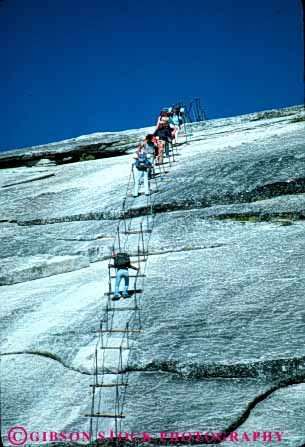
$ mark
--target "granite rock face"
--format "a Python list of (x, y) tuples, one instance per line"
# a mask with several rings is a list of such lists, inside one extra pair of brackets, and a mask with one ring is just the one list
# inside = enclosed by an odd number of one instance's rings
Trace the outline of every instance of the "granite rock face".
[[(0, 295), (1, 323), (2, 426), (6, 445), (8, 428), (21, 424), (30, 431), (89, 431), (91, 419), (84, 416), (92, 411), (92, 384), (96, 380), (114, 384), (118, 376), (128, 377), (128, 386), (123, 394), (125, 418), (120, 421), (119, 428), (125, 431), (151, 432), (157, 439), (159, 432), (238, 432), (240, 436), (233, 444), (243, 446), (242, 433), (262, 432), (262, 436), (254, 445), (264, 445), (263, 432), (273, 432), (271, 444), (279, 445), (275, 432), (283, 432), (280, 445), (296, 447), (304, 445), (305, 371), (304, 247), (305, 185), (305, 114), (301, 107), (199, 123), (193, 126), (191, 143), (187, 144), (181, 131), (179, 153), (166, 167), (168, 174), (161, 173), (150, 183), (156, 193), (132, 199), (131, 154), (67, 164), (11, 167), (0, 171), (1, 205), (0, 237), (1, 245)], [(136, 285), (144, 291), (140, 297), (142, 333), (131, 334), (128, 347), (121, 356), (117, 350), (101, 350), (101, 336), (97, 335), (107, 302), (109, 258), (113, 248), (118, 246), (119, 227), (121, 248), (130, 252), (135, 263), (138, 246), (148, 249), (147, 262), (141, 263), (141, 276)], [(113, 414), (115, 404), (113, 388), (96, 390), (94, 411)], [(50, 151), (68, 152), (75, 143), (70, 141), (67, 150), (57, 144), (18, 153), (19, 160), (38, 155), (51, 160)], [(123, 328), (128, 320), (138, 324), (132, 310), (110, 313), (113, 328)], [(108, 431), (114, 427), (114, 420), (96, 418), (91, 427), (94, 436), (99, 430)], [(124, 133), (126, 141), (137, 140), (148, 131), (144, 129)], [(114, 347), (122, 342), (122, 334), (114, 333), (105, 338), (109, 346)], [(124, 234), (125, 230), (138, 230), (152, 228), (141, 237), (137, 234)], [(119, 301), (119, 307), (134, 305), (134, 298)], [(122, 135), (110, 134), (107, 138), (116, 144)], [(97, 140), (97, 135), (84, 139), (84, 144)], [(168, 437), (163, 444), (175, 445)]]

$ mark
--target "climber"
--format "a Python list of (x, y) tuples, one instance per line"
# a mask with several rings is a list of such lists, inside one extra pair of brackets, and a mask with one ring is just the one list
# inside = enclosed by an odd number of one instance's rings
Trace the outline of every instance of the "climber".
[(177, 109), (173, 109), (169, 122), (172, 127), (173, 127), (172, 138), (175, 139), (175, 140), (177, 144), (177, 139), (178, 133), (180, 126), (180, 121)]
[(148, 179), (152, 179), (153, 167), (155, 159), (155, 158), (158, 154), (158, 147), (156, 143), (157, 140), (155, 138), (152, 134), (148, 134), (144, 139), (143, 148), (144, 146), (144, 150), (148, 155), (149, 153), (149, 160), (152, 166), (148, 168)]
[(158, 117), (156, 127), (158, 127), (162, 119), (167, 118), (169, 119), (170, 111), (171, 113), (171, 108), (166, 108), (168, 109), (163, 109), (160, 113)]
[(179, 119), (178, 111), (177, 109), (173, 109), (170, 119), (170, 122), (174, 125), (179, 127), (180, 124)]
[(169, 116), (162, 117), (160, 121), (160, 123), (164, 124), (164, 128), (168, 130), (170, 134), (170, 138), (169, 140), (165, 142), (165, 147), (164, 145), (165, 151), (166, 158), (167, 157), (169, 157), (169, 144), (172, 143), (172, 142), (175, 137), (176, 128), (175, 127), (170, 121), (170, 116), (172, 115), (167, 115)]
[(151, 169), (152, 165), (149, 159), (151, 155), (145, 151), (143, 145), (139, 143), (137, 150), (133, 156), (135, 160), (134, 165), (136, 169), (134, 169), (135, 177), (135, 181), (134, 192), (133, 197), (138, 197), (139, 193), (139, 188), (142, 178), (144, 178), (144, 182), (145, 196), (149, 196), (150, 192), (149, 187), (148, 171)]
[(128, 298), (128, 294), (129, 278), (128, 269), (130, 268), (139, 271), (139, 268), (131, 265), (130, 258), (127, 253), (120, 253), (114, 252), (112, 256), (114, 260), (114, 264), (108, 264), (108, 268), (117, 268), (115, 283), (114, 295), (112, 299), (114, 301), (120, 299), (120, 294), (119, 290), (122, 279), (124, 279), (125, 285), (124, 283), (124, 288), (122, 294), (123, 298)]
[(145, 152), (150, 155), (150, 161), (153, 165), (154, 159), (157, 153), (157, 149), (156, 140), (153, 134), (147, 134), (144, 139), (144, 144), (143, 142), (144, 150)]
[(168, 146), (171, 141), (171, 132), (169, 128), (169, 126), (162, 122), (160, 122), (158, 127), (156, 131), (155, 131), (153, 135), (158, 138), (158, 152), (157, 163), (155, 164), (162, 164), (163, 162), (163, 158), (164, 146), (166, 149), (166, 156), (169, 156), (169, 151)]

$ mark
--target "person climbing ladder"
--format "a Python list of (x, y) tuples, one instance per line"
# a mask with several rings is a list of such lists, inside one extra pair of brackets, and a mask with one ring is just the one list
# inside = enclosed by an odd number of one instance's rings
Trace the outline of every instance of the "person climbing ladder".
[[(154, 133), (153, 135), (158, 138), (158, 151), (157, 164), (162, 164), (163, 162), (163, 157), (164, 149), (166, 146), (167, 153), (167, 157), (169, 154), (168, 149), (168, 145), (171, 141), (171, 133), (169, 129), (168, 124), (166, 124), (161, 121), (157, 129)], [(166, 145), (167, 142), (167, 147)]]
[(122, 279), (124, 279), (125, 285), (124, 283), (124, 288), (122, 294), (123, 298), (128, 298), (129, 276), (128, 269), (130, 268), (139, 271), (139, 268), (131, 265), (130, 258), (127, 253), (120, 253), (114, 252), (112, 256), (114, 260), (114, 264), (108, 264), (108, 268), (117, 268), (115, 283), (114, 295), (112, 299), (114, 301), (120, 299), (120, 294), (119, 290)]
[(153, 166), (149, 160), (150, 155), (145, 151), (143, 146), (140, 144), (138, 147), (136, 152), (133, 157), (135, 160), (134, 164), (135, 168), (135, 181), (134, 192), (133, 197), (138, 197), (139, 193), (140, 182), (144, 177), (144, 183), (145, 195), (147, 196), (150, 194), (148, 174), (148, 170)]

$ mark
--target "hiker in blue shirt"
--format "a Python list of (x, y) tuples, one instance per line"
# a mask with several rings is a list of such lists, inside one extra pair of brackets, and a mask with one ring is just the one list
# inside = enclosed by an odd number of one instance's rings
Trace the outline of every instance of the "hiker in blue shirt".
[(170, 119), (170, 124), (174, 124), (172, 125), (177, 126), (179, 127), (180, 126), (180, 122), (178, 114), (176, 109), (175, 108), (172, 112)]
[(178, 133), (180, 126), (180, 120), (176, 109), (173, 109), (169, 122), (172, 127), (173, 125), (173, 130), (172, 134), (173, 140), (174, 138), (177, 144), (177, 139)]

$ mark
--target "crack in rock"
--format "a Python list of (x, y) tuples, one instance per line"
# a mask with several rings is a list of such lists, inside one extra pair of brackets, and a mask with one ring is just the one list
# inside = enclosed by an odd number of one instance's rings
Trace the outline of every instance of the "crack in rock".
[(285, 212), (287, 211), (279, 212), (257, 211), (246, 212), (242, 213), (238, 212), (225, 213), (221, 214), (212, 215), (208, 217), (209, 219), (222, 220), (231, 220), (243, 222), (268, 222), (272, 221), (288, 225), (293, 221), (300, 220), (300, 221), (305, 220), (305, 208), (304, 210)]
[(295, 179), (287, 179), (289, 180), (275, 182), (263, 185), (256, 188), (250, 192), (255, 197), (253, 197), (255, 201), (265, 199), (276, 197), (284, 195), (296, 194), (305, 193), (305, 178), (297, 178)]
[[(1, 220), (0, 223), (5, 223), (16, 224), (19, 226), (30, 226), (47, 225), (70, 222), (114, 220), (128, 218), (136, 218), (149, 214), (149, 208), (143, 207), (129, 210), (123, 218), (120, 213), (116, 212), (113, 214), (110, 212), (92, 213), (70, 216), (65, 216), (57, 218), (37, 219), (22, 221), (13, 219), (11, 220)], [(305, 210), (299, 210), (301, 211), (277, 212), (258, 211), (241, 213), (237, 212), (211, 215), (207, 216), (207, 219), (212, 219), (223, 220), (227, 219), (244, 220), (255, 218), (259, 221), (269, 221), (278, 218), (285, 218), (293, 220), (305, 220)], [(200, 202), (191, 206), (181, 203), (174, 206), (170, 204), (164, 204), (164, 206), (156, 206), (155, 214), (161, 214), (169, 212), (182, 211), (187, 211), (191, 209), (197, 210), (204, 208), (208, 208), (213, 205), (200, 206)], [(75, 239), (57, 239), (62, 240), (72, 241)], [(106, 237), (97, 237), (96, 239), (106, 239)], [(216, 205), (228, 205), (228, 203)], [(88, 241), (95, 240), (95, 239), (88, 239)], [(243, 202), (247, 204), (252, 202)], [(230, 203), (229, 205), (234, 205), (234, 203)]]
[(130, 365), (127, 371), (160, 371), (175, 374), (182, 378), (189, 379), (194, 379), (229, 378), (258, 378), (263, 380), (286, 379), (297, 374), (301, 374), (305, 379), (305, 356), (294, 358), (282, 358), (263, 361), (257, 361), (246, 363), (225, 364), (219, 363), (209, 363), (205, 364), (195, 363), (189, 364), (176, 361), (153, 361), (147, 364), (142, 367), (137, 365)]
[(60, 238), (54, 237), (56, 238), (50, 237), (50, 239), (51, 239), (59, 241), (76, 242), (90, 242), (100, 240), (112, 240), (115, 238), (112, 236), (105, 236), (101, 235), (94, 238)]
[(67, 365), (58, 355), (51, 353), (47, 351), (38, 351), (24, 350), (26, 351), (21, 351), (1, 353), (0, 356), (21, 355), (35, 355), (53, 360), (59, 363), (64, 367), (72, 371), (85, 375), (93, 376), (95, 374), (84, 370)]
[[(204, 379), (222, 379), (237, 378), (241, 379), (258, 378), (265, 380), (270, 379), (274, 380), (276, 378), (284, 383), (288, 381), (297, 378), (305, 379), (305, 355), (304, 357), (283, 359), (278, 359), (246, 363), (228, 364), (213, 363), (205, 364), (179, 364), (175, 361), (153, 361), (143, 366), (135, 365), (130, 365), (121, 372), (123, 374), (127, 372), (164, 372), (177, 375), (183, 379), (195, 379), (199, 380)], [(48, 351), (44, 351), (24, 350), (25, 351), (16, 351), (1, 353), (0, 356), (19, 355), (27, 354), (32, 355), (36, 355), (51, 359), (58, 362), (66, 368), (87, 375), (94, 375), (94, 373), (69, 366), (64, 361), (61, 357)], [(108, 373), (118, 373), (115, 371), (108, 369)]]
[[(217, 248), (225, 246), (233, 245), (234, 244), (219, 243), (219, 244), (196, 246), (190, 246), (190, 245), (175, 249), (169, 250), (171, 249), (166, 250), (168, 249), (157, 251), (152, 251), (147, 253), (148, 256), (165, 255), (163, 254), (175, 253), (191, 251), (195, 251), (209, 249)], [(136, 256), (136, 255), (137, 254), (133, 255)]]
[(25, 226), (46, 225), (59, 223), (72, 222), (87, 221), (116, 220), (122, 218), (122, 213), (118, 210), (116, 211), (110, 211), (94, 212), (78, 214), (67, 216), (56, 217), (50, 218), (44, 218), (25, 220), (18, 220), (14, 219), (10, 220), (6, 220), (5, 222), (12, 223), (16, 224), (20, 226)]
[(40, 176), (39, 176), (18, 182), (14, 183), (8, 184), (3, 185), (2, 188), (6, 188), (8, 187), (15, 186), (27, 183), (33, 182), (44, 179), (49, 178), (55, 176), (55, 173), (49, 173), (51, 174), (47, 174)]

